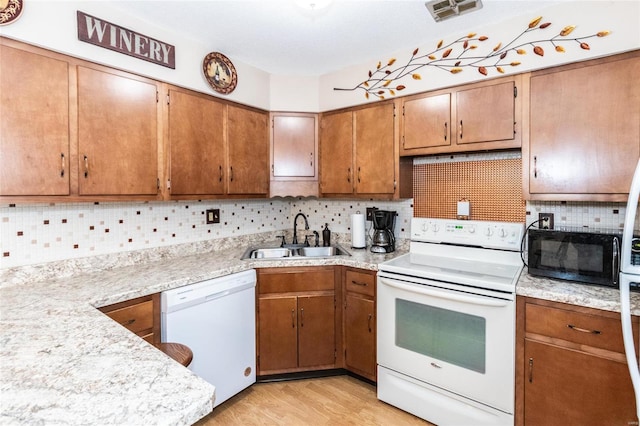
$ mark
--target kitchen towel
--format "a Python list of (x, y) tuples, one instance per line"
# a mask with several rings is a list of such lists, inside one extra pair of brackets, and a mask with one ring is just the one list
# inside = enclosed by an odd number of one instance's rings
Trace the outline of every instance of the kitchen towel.
[(352, 240), (351, 247), (357, 249), (362, 248), (366, 248), (365, 229), (365, 214), (356, 213), (351, 215), (351, 234)]

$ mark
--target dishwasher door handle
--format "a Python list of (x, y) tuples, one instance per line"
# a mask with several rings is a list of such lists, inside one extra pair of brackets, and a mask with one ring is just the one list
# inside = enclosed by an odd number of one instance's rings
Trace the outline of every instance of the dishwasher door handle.
[(208, 294), (204, 297), (204, 301), (208, 301), (217, 299), (223, 297), (249, 289), (256, 285), (253, 283), (246, 283), (246, 284), (234, 286), (234, 287), (217, 292)]

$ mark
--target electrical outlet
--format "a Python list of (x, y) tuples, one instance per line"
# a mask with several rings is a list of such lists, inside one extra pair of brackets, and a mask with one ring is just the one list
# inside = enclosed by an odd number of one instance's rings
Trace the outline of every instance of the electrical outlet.
[(220, 223), (220, 210), (218, 209), (210, 209), (206, 210), (206, 223), (209, 224), (215, 224)]
[(546, 229), (550, 230), (554, 229), (554, 214), (552, 213), (539, 213), (539, 217), (540, 223), (539, 221), (538, 228), (541, 229)]
[(367, 207), (366, 210), (366, 220), (369, 221), (373, 221), (373, 219), (374, 211), (378, 209), (375, 207)]

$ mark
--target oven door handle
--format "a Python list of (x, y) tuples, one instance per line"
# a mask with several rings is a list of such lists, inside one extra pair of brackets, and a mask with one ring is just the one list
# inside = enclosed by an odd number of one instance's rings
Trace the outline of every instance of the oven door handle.
[(438, 291), (425, 286), (418, 287), (413, 285), (408, 285), (387, 277), (380, 278), (381, 283), (392, 287), (422, 295), (431, 296), (454, 301), (459, 302), (492, 307), (504, 307), (509, 305), (510, 301), (494, 299), (489, 297), (462, 295), (456, 294), (451, 291)]

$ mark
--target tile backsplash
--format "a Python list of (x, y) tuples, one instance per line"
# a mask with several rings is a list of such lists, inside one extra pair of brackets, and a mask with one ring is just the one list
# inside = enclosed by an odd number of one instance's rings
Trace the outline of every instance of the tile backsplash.
[[(32, 204), (0, 205), (0, 269), (82, 257), (145, 249), (222, 238), (282, 230), (286, 232), (293, 228), (293, 219), (299, 211), (308, 216), (310, 231), (316, 230), (320, 232), (325, 223), (329, 223), (329, 228), (336, 233), (350, 234), (350, 215), (359, 211), (364, 213), (367, 206), (397, 211), (396, 236), (400, 238), (408, 238), (410, 221), (413, 213), (412, 200), (396, 202), (385, 202), (360, 200), (354, 201), (296, 198), (277, 198), (265, 200), (243, 200), (109, 203)], [(220, 208), (220, 224), (206, 224), (205, 209)]]
[[(529, 201), (527, 204), (526, 226), (539, 219), (538, 218), (539, 213), (554, 213), (554, 227), (578, 227), (592, 229), (622, 229), (624, 222), (626, 210), (626, 203), (609, 203), (601, 202), (597, 203), (575, 202), (542, 202), (538, 201), (534, 202)], [(640, 222), (636, 218), (636, 227)]]

